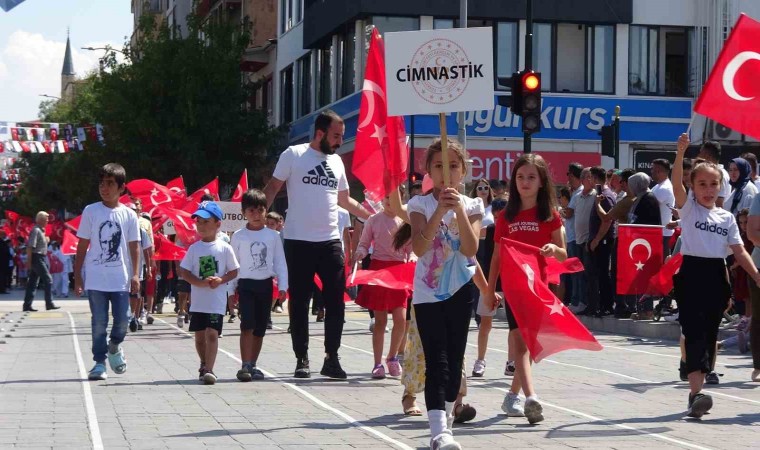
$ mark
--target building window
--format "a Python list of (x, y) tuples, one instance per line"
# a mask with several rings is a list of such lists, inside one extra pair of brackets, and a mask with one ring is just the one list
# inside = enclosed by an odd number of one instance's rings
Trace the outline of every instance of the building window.
[(349, 30), (338, 39), (339, 49), (338, 73), (339, 73), (338, 85), (336, 90), (341, 98), (353, 93), (355, 89), (354, 83), (355, 69), (355, 29), (349, 25)]
[(281, 103), (280, 114), (281, 124), (287, 124), (293, 121), (293, 92), (294, 88), (293, 81), (293, 67), (292, 65), (280, 72), (280, 84), (281, 90), (280, 95)]
[(534, 70), (542, 73), (542, 90), (547, 91), (551, 90), (552, 84), (552, 56), (553, 28), (551, 24), (541, 23), (534, 23), (533, 51), (533, 64)]
[(586, 35), (587, 53), (586, 57), (587, 61), (587, 71), (586, 76), (587, 84), (586, 88), (588, 92), (602, 93), (614, 93), (614, 68), (615, 46), (614, 29), (612, 25), (596, 26), (588, 26)]
[(433, 26), (434, 29), (450, 29), (454, 28), (454, 20), (452, 19), (434, 19)]
[(295, 20), (294, 23), (296, 24), (300, 23), (303, 19), (303, 8), (304, 10), (303, 0), (291, 0), (295, 9), (295, 13), (293, 15)]
[(331, 44), (324, 48), (316, 50), (316, 107), (319, 108), (323, 107), (331, 103), (332, 93), (332, 82)]
[(419, 30), (420, 26), (419, 18), (411, 17), (400, 17), (378, 16), (372, 16), (369, 22), (376, 27), (383, 37), (388, 32), (413, 31)]
[(654, 27), (630, 26), (629, 53), (629, 94), (650, 95), (654, 95), (658, 93), (658, 55), (659, 29)]
[(311, 112), (311, 54), (308, 54), (297, 61), (298, 92), (297, 111), (297, 117), (301, 117)]
[(704, 36), (697, 37), (691, 29), (673, 27), (660, 27), (630, 26), (629, 71), (629, 94), (640, 95), (690, 96), (696, 91), (697, 70), (704, 72), (703, 67), (698, 67), (694, 53), (702, 52), (704, 44)]
[(510, 77), (517, 71), (518, 63), (518, 27), (517, 23), (509, 22), (498, 22), (496, 26), (495, 35), (495, 45), (496, 73), (497, 77)]
[(281, 33), (284, 33), (289, 30), (297, 23), (296, 14), (298, 13), (296, 10), (295, 4), (299, 4), (298, 8), (302, 10), (300, 3), (303, 0), (280, 0), (280, 15), (281, 20), (280, 27)]

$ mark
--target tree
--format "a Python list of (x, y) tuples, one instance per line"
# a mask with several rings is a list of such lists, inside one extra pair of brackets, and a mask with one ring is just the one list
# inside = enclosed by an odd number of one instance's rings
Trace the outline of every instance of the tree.
[(188, 39), (178, 39), (164, 23), (157, 24), (150, 15), (142, 18), (136, 44), (127, 43), (120, 52), (125, 55), (123, 62), (116, 58), (117, 50), (109, 50), (102, 59), (102, 71), (91, 76), (81, 85), (73, 102), (43, 102), (40, 106), (40, 118), (46, 121), (80, 124), (100, 123), (104, 126), (105, 146), (89, 141), (85, 143), (85, 151), (50, 155), (31, 154), (25, 157), (24, 184), (18, 195), (17, 206), (22, 212), (61, 207), (77, 210), (98, 198), (95, 177), (100, 166), (111, 161), (123, 164), (130, 179), (148, 178), (162, 183), (182, 174), (191, 192), (219, 175), (221, 185), (235, 185), (243, 169), (248, 167), (252, 186), (261, 185), (274, 162), (274, 149), (281, 147), (282, 131), (269, 126), (265, 113), (248, 107), (254, 87), (243, 80), (240, 69), (243, 53), (250, 40), (249, 25), (203, 23), (192, 14), (188, 19)]

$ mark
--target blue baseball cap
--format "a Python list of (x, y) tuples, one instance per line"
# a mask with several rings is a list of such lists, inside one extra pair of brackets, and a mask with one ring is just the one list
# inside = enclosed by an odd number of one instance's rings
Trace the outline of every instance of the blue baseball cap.
[(223, 217), (223, 213), (217, 203), (212, 201), (205, 201), (200, 203), (197, 210), (193, 213), (192, 218), (199, 217), (206, 219), (215, 218), (221, 221)]

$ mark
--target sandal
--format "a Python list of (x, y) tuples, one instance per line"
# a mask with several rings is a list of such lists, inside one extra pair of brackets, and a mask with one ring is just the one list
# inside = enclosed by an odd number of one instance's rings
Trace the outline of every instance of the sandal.
[(126, 372), (127, 368), (127, 362), (124, 356), (123, 349), (119, 346), (117, 353), (111, 353), (109, 352), (107, 356), (109, 364), (112, 370), (117, 374), (122, 374)]
[(454, 423), (464, 423), (469, 421), (475, 418), (476, 414), (476, 409), (468, 404), (457, 404), (454, 409)]
[(408, 394), (402, 397), (402, 405), (404, 412), (404, 416), (422, 416), (422, 412), (416, 404), (416, 397)]

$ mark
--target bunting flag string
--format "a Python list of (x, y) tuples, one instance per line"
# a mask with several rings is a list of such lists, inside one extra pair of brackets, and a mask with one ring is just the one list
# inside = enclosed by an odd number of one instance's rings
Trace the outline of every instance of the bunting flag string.
[(84, 150), (84, 142), (88, 141), (97, 142), (104, 146), (103, 128), (100, 124), (90, 125), (84, 125), (76, 127), (72, 124), (66, 124), (39, 122), (26, 123), (0, 122), (0, 153), (6, 154), (29, 153), (67, 153), (74, 150), (79, 151)]

